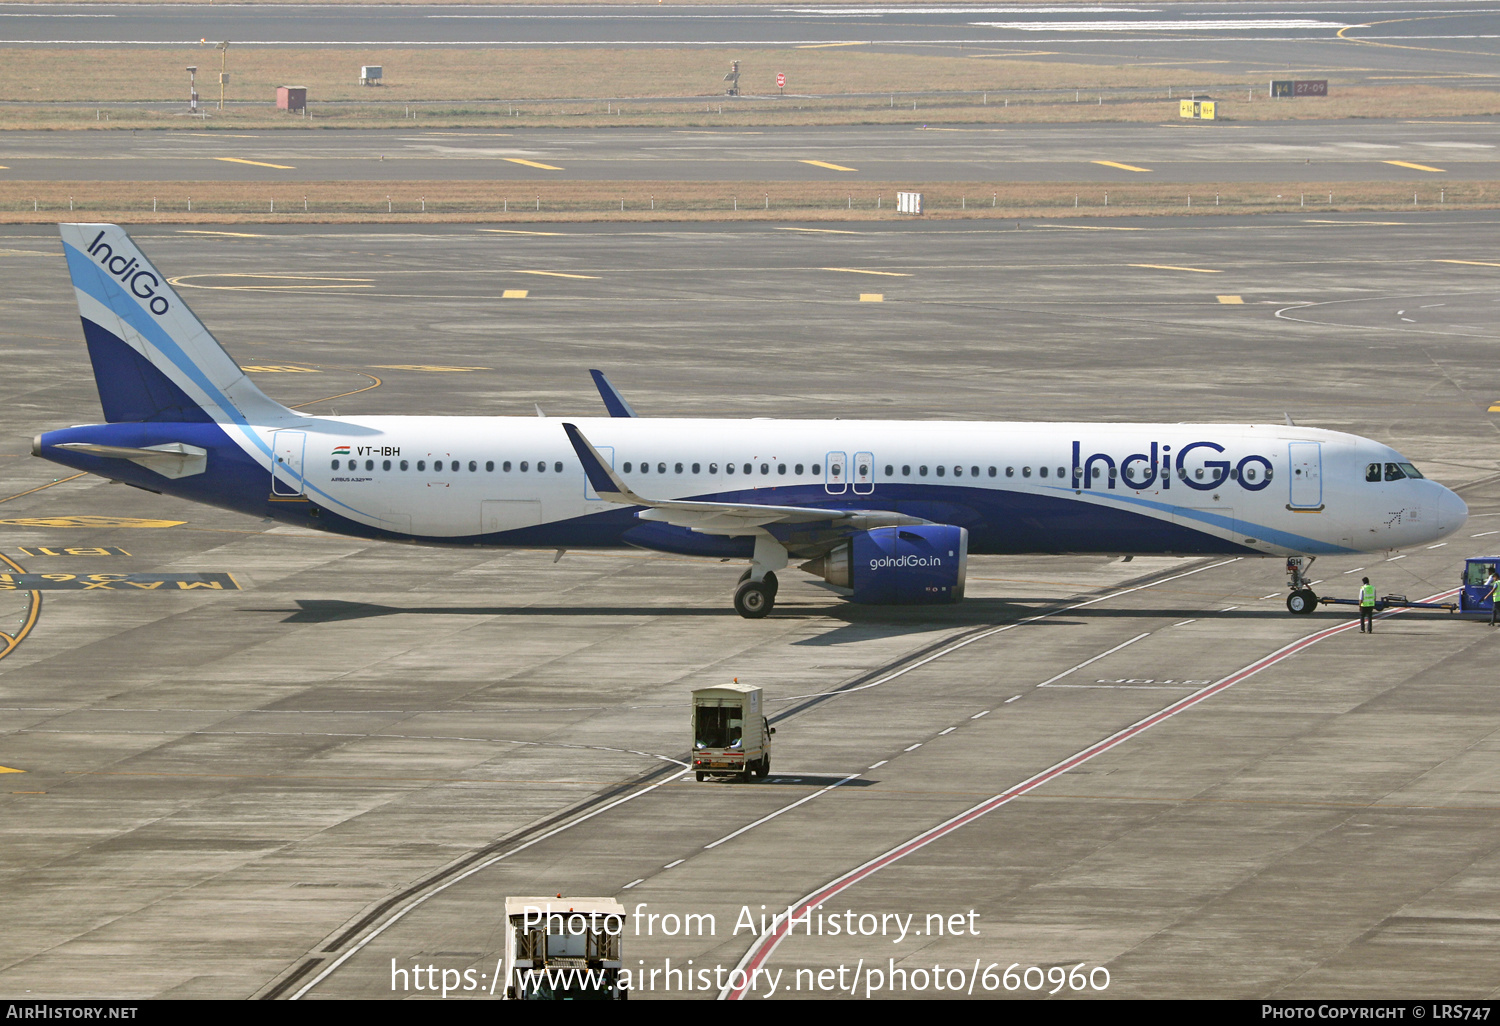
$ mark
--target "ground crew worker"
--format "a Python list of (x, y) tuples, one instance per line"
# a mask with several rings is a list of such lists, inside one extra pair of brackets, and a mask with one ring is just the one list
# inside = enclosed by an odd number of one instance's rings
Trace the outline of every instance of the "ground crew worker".
[(1490, 589), (1488, 597), (1492, 604), (1491, 626), (1496, 626), (1497, 620), (1497, 613), (1500, 613), (1500, 576), (1492, 569), (1489, 578)]
[(1368, 577), (1363, 577), (1359, 597), (1360, 619), (1360, 633), (1373, 633), (1373, 618), (1376, 602), (1375, 590)]

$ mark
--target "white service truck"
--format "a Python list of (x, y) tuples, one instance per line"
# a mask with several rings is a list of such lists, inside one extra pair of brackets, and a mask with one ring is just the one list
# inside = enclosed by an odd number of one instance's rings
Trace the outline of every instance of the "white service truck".
[(732, 684), (693, 690), (692, 696), (693, 766), (698, 782), (710, 775), (730, 775), (743, 782), (768, 776), (770, 766), (771, 737), (775, 732), (762, 713), (763, 703), (762, 689), (740, 684), (737, 679)]
[(565, 898), (559, 897), (507, 897), (505, 902), (506, 926), (501, 974), (504, 998), (524, 1000), (624, 1000), (629, 992), (620, 987), (621, 945), (626, 913), (622, 904), (614, 899), (601, 897)]

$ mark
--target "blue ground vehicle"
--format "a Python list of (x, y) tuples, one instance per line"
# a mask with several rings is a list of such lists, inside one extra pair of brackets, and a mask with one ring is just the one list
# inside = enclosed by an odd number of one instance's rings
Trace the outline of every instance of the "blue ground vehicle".
[(1500, 556), (1468, 557), (1464, 568), (1459, 599), (1459, 610), (1465, 613), (1482, 613), (1487, 615), (1492, 611), (1493, 603), (1489, 596), (1491, 589), (1485, 582), (1490, 574), (1500, 567)]

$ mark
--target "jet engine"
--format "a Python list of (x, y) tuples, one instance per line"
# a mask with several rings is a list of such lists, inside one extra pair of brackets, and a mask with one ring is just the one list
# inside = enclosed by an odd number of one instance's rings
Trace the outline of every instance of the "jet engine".
[(850, 591), (851, 601), (867, 604), (927, 604), (956, 602), (963, 598), (965, 586), (968, 534), (965, 528), (947, 525), (922, 525), (918, 526), (879, 528), (854, 534), (824, 556), (801, 565), (800, 569), (822, 578), (831, 585)]

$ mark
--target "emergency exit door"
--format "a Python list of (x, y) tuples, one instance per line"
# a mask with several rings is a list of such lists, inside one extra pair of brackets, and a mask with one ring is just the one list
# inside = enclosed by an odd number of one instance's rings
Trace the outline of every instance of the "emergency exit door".
[(873, 491), (874, 467), (873, 455), (868, 452), (855, 453), (850, 468), (852, 477), (853, 493), (857, 495), (870, 495)]
[(830, 494), (844, 494), (848, 488), (848, 468), (846, 454), (842, 452), (828, 452), (825, 458), (825, 491)]

